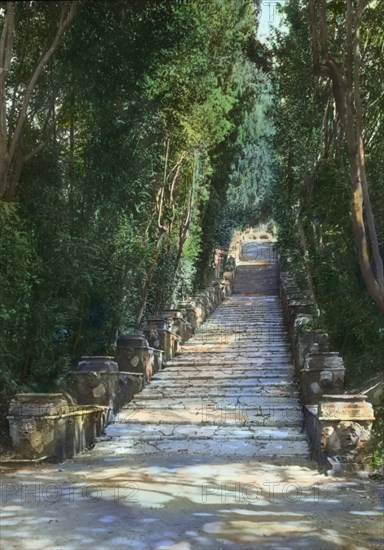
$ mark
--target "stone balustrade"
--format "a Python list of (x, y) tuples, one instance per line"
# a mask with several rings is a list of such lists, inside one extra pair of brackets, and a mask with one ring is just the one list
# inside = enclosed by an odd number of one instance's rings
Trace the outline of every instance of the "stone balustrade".
[(11, 436), (17, 460), (40, 460), (47, 458), (60, 461), (72, 457), (93, 445), (115, 414), (149, 383), (154, 373), (165, 367), (167, 362), (178, 352), (180, 345), (190, 338), (201, 324), (232, 291), (234, 280), (234, 271), (227, 270), (220, 280), (216, 280), (208, 287), (189, 300), (180, 303), (180, 309), (167, 309), (156, 317), (149, 318), (141, 333), (122, 334), (117, 341), (116, 357), (104, 356), (89, 356), (81, 358), (77, 370), (71, 373), (71, 396), (64, 393), (33, 393), (17, 394), (11, 403), (8, 418)]
[(308, 292), (299, 288), (292, 273), (279, 271), (279, 292), (282, 303), (285, 320), (291, 344), (297, 378), (299, 382), (301, 399), (304, 411), (306, 429), (311, 445), (313, 456), (322, 466), (335, 472), (356, 471), (367, 469), (367, 461), (366, 444), (369, 440), (374, 414), (372, 405), (364, 394), (350, 394), (345, 391), (345, 369), (342, 357), (335, 351), (331, 351), (328, 334), (316, 326), (316, 307), (310, 300)]

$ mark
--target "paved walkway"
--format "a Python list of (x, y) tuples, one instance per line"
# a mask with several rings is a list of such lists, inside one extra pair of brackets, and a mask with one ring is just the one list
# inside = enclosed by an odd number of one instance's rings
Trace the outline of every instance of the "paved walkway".
[(1, 549), (83, 549), (103, 550), (107, 548), (144, 550), (159, 549), (304, 549), (359, 549), (380, 548), (382, 533), (380, 503), (373, 484), (366, 481), (337, 480), (320, 475), (311, 460), (308, 445), (302, 429), (303, 420), (277, 289), (277, 274), (270, 247), (251, 243), (245, 247), (244, 263), (239, 266), (233, 295), (219, 307), (167, 368), (156, 375), (149, 386), (123, 409), (94, 449), (60, 465), (29, 466), (4, 476), (2, 485), (4, 512)]

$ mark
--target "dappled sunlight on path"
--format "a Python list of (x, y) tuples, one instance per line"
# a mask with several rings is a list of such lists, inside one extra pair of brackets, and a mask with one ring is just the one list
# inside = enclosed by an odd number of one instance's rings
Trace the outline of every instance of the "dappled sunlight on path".
[(3, 492), (6, 503), (2, 525), (7, 548), (43, 549), (62, 548), (129, 548), (147, 549), (156, 548), (235, 548), (279, 548), (350, 549), (379, 548), (379, 542), (372, 533), (379, 532), (380, 510), (374, 496), (370, 498), (362, 481), (334, 480), (321, 475), (312, 467), (234, 460), (227, 457), (219, 458), (149, 456), (138, 459), (99, 459), (96, 453), (89, 452), (60, 466), (51, 465), (20, 471), (8, 476)]
[[(150, 385), (121, 411), (94, 449), (60, 465), (44, 465), (4, 471), (2, 487), (2, 548), (33, 550), (69, 549), (103, 550), (107, 548), (142, 550), (163, 549), (196, 550), (296, 549), (327, 550), (335, 549), (356, 550), (380, 548), (382, 543), (382, 506), (374, 484), (368, 481), (330, 478), (320, 474), (312, 461), (303, 428), (303, 419), (277, 290), (275, 261), (265, 242), (260, 253), (262, 264), (247, 259), (238, 269), (234, 294), (219, 307), (164, 371), (157, 373)], [(250, 243), (247, 254), (260, 254), (256, 243)]]

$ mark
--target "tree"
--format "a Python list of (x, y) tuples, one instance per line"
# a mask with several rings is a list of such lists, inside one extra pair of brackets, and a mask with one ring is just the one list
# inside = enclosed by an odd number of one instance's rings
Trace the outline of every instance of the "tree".
[(208, 270), (222, 222), (228, 176), (225, 167), (230, 164), (237, 121), (241, 119), (242, 101), (238, 80), (255, 23), (254, 1), (248, 0), (134, 0), (59, 2), (3, 2), (0, 9), (2, 66), (10, 69), (2, 74), (2, 133), (7, 132), (7, 140), (2, 139), (2, 208), (0, 212), (0, 273), (4, 295), (0, 293), (0, 363), (4, 392), (18, 389), (50, 390), (82, 354), (113, 353), (117, 334), (133, 327), (172, 299), (192, 292), (200, 254), (202, 270)]
[[(346, 1), (345, 15), (342, 19), (342, 26), (334, 24), (341, 15), (330, 8), (325, 0), (318, 2), (310, 0), (308, 4), (314, 72), (319, 77), (326, 77), (331, 79), (337, 114), (345, 136), (348, 151), (349, 171), (353, 201), (353, 225), (358, 259), (362, 275), (370, 295), (384, 314), (384, 275), (383, 262), (380, 252), (378, 237), (372, 207), (366, 169), (363, 118), (363, 111), (360, 79), (362, 54), (360, 41), (363, 12), (369, 5), (367, 0)], [(342, 58), (335, 56), (329, 37), (336, 36), (342, 43)], [(335, 9), (340, 10), (337, 2)]]
[[(361, 272), (354, 235), (353, 195), (351, 191), (350, 159), (345, 136), (336, 107), (332, 79), (325, 73), (314, 78), (311, 28), (309, 24), (307, 3), (289, 0), (283, 5), (287, 32), (277, 32), (271, 48), (275, 66), (271, 76), (273, 83), (273, 107), (272, 112), (275, 130), (274, 147), (276, 151), (273, 186), (271, 196), (274, 218), (278, 226), (278, 244), (282, 257), (300, 280), (308, 282), (309, 276), (319, 315), (317, 322), (329, 333), (334, 348), (340, 350), (346, 363), (350, 388), (363, 376), (376, 372), (381, 362), (384, 332), (382, 311), (371, 297)], [(360, 79), (366, 170), (379, 245), (383, 255), (384, 215), (382, 196), (384, 192), (382, 173), (384, 142), (383, 122), (384, 104), (382, 71), (378, 62), (384, 45), (382, 27), (383, 3), (373, 3), (363, 11), (360, 41), (363, 46), (363, 61), (360, 65)], [(329, 55), (344, 69), (345, 27), (344, 2), (329, 2), (327, 15)]]

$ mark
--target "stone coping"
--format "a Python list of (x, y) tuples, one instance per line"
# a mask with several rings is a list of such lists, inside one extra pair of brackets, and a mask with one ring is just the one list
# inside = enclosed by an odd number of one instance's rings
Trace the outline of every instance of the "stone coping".
[[(146, 327), (142, 330), (149, 331), (157, 331), (163, 333), (168, 333), (176, 337), (176, 338), (181, 339), (181, 336), (169, 329), (157, 328)], [(150, 350), (155, 349), (159, 350), (159, 348), (153, 348), (148, 346), (142, 347), (142, 346), (135, 348), (137, 347), (131, 346), (119, 346), (119, 349), (126, 349), (130, 348), (135, 349), (143, 349)], [(160, 350), (163, 351), (165, 350)]]
[(96, 359), (97, 360), (99, 359), (109, 361), (114, 361), (114, 357), (113, 356), (109, 356), (91, 355), (87, 355), (85, 356), (81, 356), (81, 359), (79, 360), (92, 360)]
[(93, 413), (102, 412), (107, 412), (110, 408), (106, 406), (96, 405), (91, 404), (88, 405), (71, 406), (68, 412), (62, 414), (54, 415), (34, 415), (33, 413), (12, 415), (8, 415), (6, 419), (31, 418), (46, 419), (53, 420), (72, 417), (76, 416), (89, 415)]
[(351, 401), (363, 401), (367, 399), (367, 397), (364, 393), (353, 394), (347, 393), (349, 394), (332, 394), (334, 395), (325, 394), (322, 396), (322, 400), (325, 401), (346, 401), (344, 402)]
[[(138, 377), (138, 378), (143, 377), (143, 374), (132, 371), (102, 371), (104, 372), (96, 371), (75, 371), (72, 373), (78, 376), (85, 376), (92, 372), (96, 374), (102, 375), (113, 376), (127, 375), (131, 376)], [(154, 349), (154, 351), (159, 351), (163, 352), (163, 350), (158, 350)], [(30, 394), (33, 395), (35, 394)]]
[(317, 416), (318, 414), (318, 404), (313, 404), (315, 405), (303, 405), (303, 406), (307, 411), (313, 415)]
[(59, 397), (65, 399), (65, 397), (62, 392), (58, 393), (32, 393), (34, 392), (27, 393), (21, 392), (23, 393), (16, 393), (13, 399), (17, 398), (19, 400), (26, 398), (25, 399), (35, 398), (38, 399), (43, 398), (45, 399), (55, 397)]

